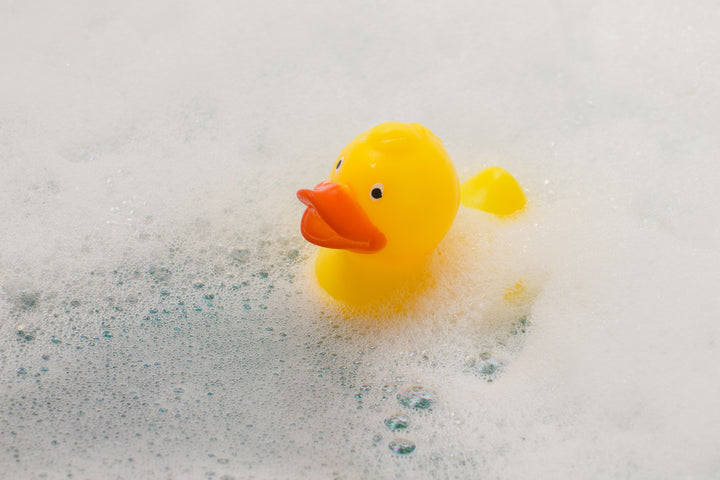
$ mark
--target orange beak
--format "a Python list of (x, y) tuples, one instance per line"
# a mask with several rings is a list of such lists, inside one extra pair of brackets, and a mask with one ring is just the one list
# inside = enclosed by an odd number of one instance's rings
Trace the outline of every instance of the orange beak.
[(297, 191), (297, 198), (308, 207), (303, 215), (301, 223), (301, 231), (305, 239), (312, 243), (326, 248), (343, 249), (360, 253), (373, 253), (382, 249), (386, 243), (386, 237), (370, 221), (366, 214), (350, 193), (350, 189), (344, 185), (323, 181), (312, 190), (304, 189)]

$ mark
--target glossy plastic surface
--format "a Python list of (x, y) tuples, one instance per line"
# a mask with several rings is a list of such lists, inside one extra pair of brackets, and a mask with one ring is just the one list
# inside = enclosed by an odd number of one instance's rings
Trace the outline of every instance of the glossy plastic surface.
[[(461, 190), (455, 169), (441, 141), (421, 124), (389, 122), (377, 126), (359, 135), (343, 149), (335, 160), (328, 179), (311, 190), (306, 189), (298, 191), (298, 197), (307, 207), (301, 223), (301, 231), (307, 240), (324, 248), (318, 254), (315, 270), (320, 286), (334, 298), (349, 305), (356, 306), (392, 299), (398, 300), (413, 295), (422, 282), (428, 256), (447, 233), (455, 218), (460, 202)], [(517, 196), (507, 195), (507, 177), (489, 174), (485, 172), (466, 183), (472, 206), (502, 214), (508, 209), (517, 210)], [(510, 197), (511, 206), (504, 209), (501, 203)]]
[(499, 167), (489, 167), (465, 182), (461, 186), (461, 201), (464, 206), (477, 209), (500, 216), (511, 215), (523, 209), (527, 202), (525, 194), (516, 180), (509, 172)]

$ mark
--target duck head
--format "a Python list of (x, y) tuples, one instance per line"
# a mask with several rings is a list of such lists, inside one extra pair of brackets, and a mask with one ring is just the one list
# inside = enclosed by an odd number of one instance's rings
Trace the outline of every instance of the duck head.
[[(301, 222), (302, 235), (310, 242), (325, 248), (344, 251), (354, 262), (345, 257), (343, 265), (371, 265), (374, 270), (398, 270), (403, 265), (414, 265), (424, 262), (427, 256), (445, 236), (453, 222), (459, 206), (459, 183), (455, 169), (440, 140), (426, 128), (416, 123), (388, 122), (375, 127), (361, 134), (347, 145), (333, 162), (329, 177), (314, 188), (299, 190), (297, 196), (307, 207)], [(358, 271), (346, 273), (358, 277)]]

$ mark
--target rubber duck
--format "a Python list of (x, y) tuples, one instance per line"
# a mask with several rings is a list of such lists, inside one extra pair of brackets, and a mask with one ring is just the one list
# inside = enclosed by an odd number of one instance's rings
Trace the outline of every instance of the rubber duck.
[(396, 299), (407, 299), (426, 275), (425, 266), (429, 256), (451, 227), (461, 204), (501, 216), (512, 215), (525, 207), (526, 199), (521, 187), (509, 173), (498, 167), (487, 168), (460, 186), (455, 168), (440, 139), (422, 125), (415, 123), (387, 122), (363, 132), (342, 149), (334, 162), (328, 178), (313, 189), (302, 189), (297, 192), (298, 199), (307, 206), (301, 221), (301, 232), (306, 240), (321, 247), (315, 262), (315, 271), (319, 285), (333, 298), (349, 306), (361, 306)]

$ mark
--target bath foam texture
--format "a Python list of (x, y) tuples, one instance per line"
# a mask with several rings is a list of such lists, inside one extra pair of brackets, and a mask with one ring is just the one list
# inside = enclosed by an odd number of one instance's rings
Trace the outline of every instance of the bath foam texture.
[[(311, 2), (280, 4), (163, 2), (0, 4), (0, 355), (0, 471), (6, 478), (236, 479), (261, 478), (716, 478), (720, 469), (720, 386), (717, 379), (720, 300), (720, 170), (716, 164), (720, 103), (715, 80), (720, 73), (720, 11), (714, 2), (522, 2)], [(323, 300), (310, 274), (315, 249), (298, 234), (302, 210), (294, 191), (322, 181), (340, 149), (360, 132), (388, 119), (423, 123), (443, 140), (463, 180), (494, 163), (511, 171), (528, 191), (528, 211), (509, 222), (464, 209), (431, 261), (440, 272), (409, 318), (359, 319)], [(398, 437), (415, 443), (414, 452), (400, 455), (387, 447)], [(397, 413), (407, 418), (408, 429), (392, 432), (384, 422)]]

